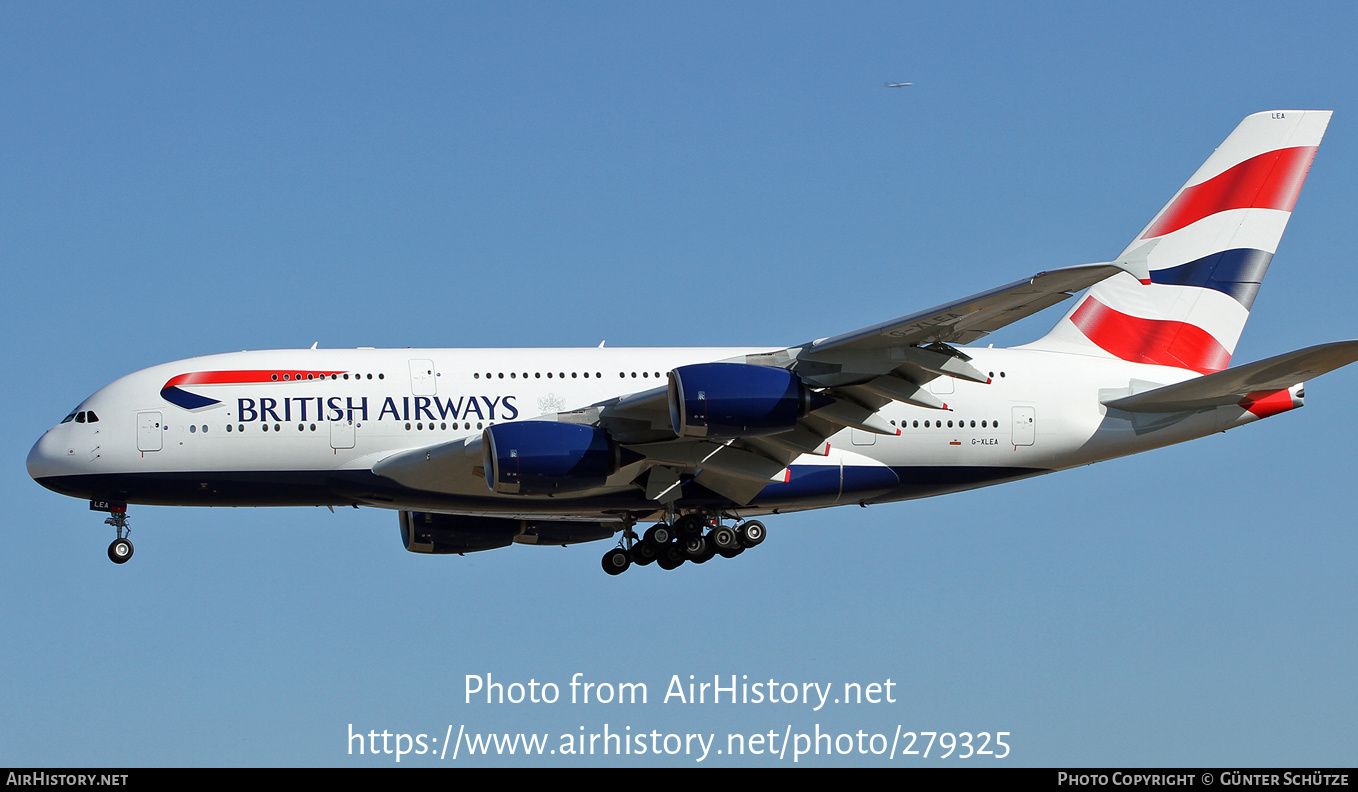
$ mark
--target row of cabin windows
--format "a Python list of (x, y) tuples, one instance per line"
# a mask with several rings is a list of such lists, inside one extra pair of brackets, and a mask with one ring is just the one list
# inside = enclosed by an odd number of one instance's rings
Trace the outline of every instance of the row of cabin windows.
[[(98, 421), (97, 416), (91, 411), (70, 414), (62, 423), (74, 420), (81, 423)], [(974, 420), (946, 420), (946, 428), (968, 428), (978, 428), (978, 422)], [(945, 421), (927, 419), (922, 422), (923, 428), (944, 428)], [(416, 422), (413, 426), (416, 431), (432, 430), (436, 428), (435, 423)], [(209, 425), (189, 425), (189, 433), (208, 433)], [(902, 428), (921, 428), (921, 421), (915, 420), (909, 422), (902, 420), (899, 425)], [(999, 421), (980, 420), (979, 428), (999, 428)], [(298, 423), (298, 432), (317, 431), (317, 426), (314, 422), (309, 425)], [(229, 433), (233, 431), (244, 432), (246, 428), (245, 424), (232, 425), (227, 423), (225, 430)], [(437, 429), (447, 431), (451, 426), (446, 422), (440, 422)], [(462, 429), (469, 430), (473, 427), (471, 422), (462, 422)], [(271, 431), (268, 423), (261, 423), (262, 431)], [(281, 424), (275, 423), (272, 431), (281, 432)], [(483, 429), (486, 422), (476, 422), (476, 429)], [(406, 421), (404, 429), (412, 430), (412, 423)], [(458, 430), (458, 422), (452, 422), (451, 429)], [(896, 426), (898, 422), (891, 420), (891, 425)]]
[[(327, 378), (325, 374), (317, 375), (313, 373), (304, 374), (300, 373), (293, 374), (289, 373), (279, 374), (275, 373), (271, 375), (271, 381), (289, 381), (294, 380), (298, 381), (318, 379), (323, 380)], [(336, 380), (340, 379), (347, 380), (351, 379), (358, 380), (366, 379), (370, 380), (374, 379), (374, 375), (370, 373), (366, 374), (332, 373), (327, 376), (331, 380)], [(384, 374), (379, 373), (375, 377), (380, 380), (385, 378)]]
[[(939, 420), (931, 420), (927, 419), (922, 422), (923, 428), (943, 428), (945, 421)], [(968, 428), (968, 420), (949, 420), (945, 423), (947, 428), (954, 428), (954, 422), (957, 428)], [(909, 422), (902, 420), (899, 424), (901, 428), (921, 428), (921, 421), (917, 420)], [(980, 420), (979, 428), (999, 428), (999, 421)], [(977, 420), (969, 420), (969, 428), (978, 428)], [(894, 420), (890, 422), (894, 426), (898, 424)]]
[[(434, 422), (417, 422), (413, 424), (406, 422), (404, 426), (405, 430), (432, 431), (436, 429), (446, 431), (450, 429), (450, 423), (442, 422), (436, 426)], [(977, 420), (947, 420), (946, 428), (967, 428), (969, 423), (970, 428), (978, 428)], [(925, 419), (922, 423), (924, 428), (944, 428), (945, 421)], [(205, 434), (209, 431), (209, 425), (189, 425), (189, 433), (196, 433), (200, 431)], [(909, 422), (902, 420), (899, 424), (901, 428), (921, 428), (921, 421), (917, 420)], [(298, 423), (298, 432), (317, 431), (316, 423), (306, 424)], [(980, 420), (979, 428), (999, 428), (999, 421)], [(231, 425), (227, 423), (225, 430), (229, 433), (235, 431), (244, 433), (246, 424)], [(470, 430), (472, 426), (471, 422), (463, 422), (461, 426), (463, 430)], [(281, 424), (275, 423), (271, 429), (275, 432), (281, 432)], [(476, 430), (485, 428), (486, 422), (476, 422)], [(270, 425), (262, 422), (261, 427), (264, 432), (270, 431)], [(452, 422), (451, 427), (455, 432), (458, 428), (458, 422)], [(91, 422), (99, 420), (95, 417), (86, 419)], [(896, 426), (898, 422), (891, 420), (891, 425)]]
[[(228, 433), (235, 431), (242, 433), (246, 431), (246, 424), (227, 424), (225, 428)], [(189, 425), (189, 433), (208, 433), (209, 425)], [(297, 427), (299, 432), (317, 431), (317, 423), (303, 424), (299, 423)], [(270, 431), (281, 432), (281, 423), (272, 424), (272, 431), (268, 423), (260, 423), (261, 429), (266, 432)], [(459, 425), (457, 422), (450, 423), (444, 422), (439, 424), (437, 428), (441, 430), (457, 430)], [(433, 422), (428, 423), (427, 427), (422, 421), (414, 425), (415, 430), (432, 430), (436, 428)], [(462, 422), (461, 427), (465, 430), (469, 430), (473, 427), (471, 422)], [(485, 422), (477, 422), (475, 426), (477, 430), (485, 428)], [(404, 425), (406, 430), (412, 430), (412, 424), (408, 422)]]
[[(529, 379), (530, 372), (507, 372), (492, 373), (488, 372), (484, 375), (484, 379)], [(536, 379), (553, 378), (564, 379), (568, 376), (566, 372), (535, 372), (530, 377)], [(662, 378), (662, 372), (639, 372), (634, 371), (630, 373), (630, 378)], [(602, 379), (602, 373), (597, 371), (592, 374), (588, 372), (570, 372), (568, 377), (574, 379), (580, 377)], [(619, 372), (619, 378), (625, 379), (629, 376), (628, 372)], [(479, 372), (473, 374), (474, 379), (479, 379), (483, 376)]]

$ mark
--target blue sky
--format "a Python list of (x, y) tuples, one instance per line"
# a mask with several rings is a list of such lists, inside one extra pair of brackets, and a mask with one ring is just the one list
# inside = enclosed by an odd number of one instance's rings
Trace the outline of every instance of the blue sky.
[[(1236, 355), (1240, 362), (1357, 334), (1351, 237), (1358, 196), (1355, 13), (1350, 4), (821, 4), (785, 3), (6, 4), (0, 18), (0, 256), (8, 380), (0, 487), (8, 509), (0, 615), (0, 765), (395, 765), (393, 756), (350, 756), (346, 730), (443, 735), (449, 724), (483, 732), (614, 732), (1009, 731), (1012, 765), (1351, 765), (1358, 638), (1352, 395), (1358, 370), (1340, 370), (1307, 386), (1307, 408), (1195, 443), (1024, 482), (926, 501), (775, 517), (766, 544), (732, 562), (603, 576), (600, 544), (432, 558), (405, 553), (391, 512), (133, 507), (134, 562), (110, 565), (102, 517), (31, 482), (22, 461), (37, 436), (100, 385), (144, 366), (211, 352), (278, 347), (790, 344), (854, 329), (1054, 267), (1113, 257), (1247, 113), (1286, 107), (1336, 112)], [(821, 710), (790, 704), (688, 706), (658, 703), (672, 675), (800, 682), (895, 682), (898, 702)], [(592, 681), (647, 683), (648, 705), (465, 704), (466, 674), (567, 685), (575, 672)], [(493, 764), (695, 764), (692, 757), (557, 757)], [(1055, 322), (1051, 311), (991, 337), (999, 345), (1027, 342)], [(804, 758), (800, 764), (934, 764), (855, 755)], [(791, 765), (788, 758), (711, 756), (704, 764)], [(475, 762), (409, 756), (400, 764), (451, 767)]]

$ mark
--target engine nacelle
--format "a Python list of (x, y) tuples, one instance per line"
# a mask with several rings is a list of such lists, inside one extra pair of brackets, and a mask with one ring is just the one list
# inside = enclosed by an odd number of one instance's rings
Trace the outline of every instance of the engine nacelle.
[(603, 429), (594, 426), (548, 421), (521, 421), (494, 425), (483, 432), (483, 461), (487, 485), (494, 492), (504, 494), (546, 494), (576, 492), (602, 486), (607, 478), (621, 467), (621, 449)]
[(813, 410), (832, 403), (833, 399), (811, 391), (793, 372), (778, 367), (733, 363), (705, 363), (678, 367), (669, 373), (669, 406), (673, 431), (680, 437), (720, 439), (775, 434), (792, 429), (798, 419)]
[(499, 548), (514, 543), (549, 545), (565, 545), (610, 538), (619, 526), (615, 523), (526, 520), (402, 511), (399, 515), (402, 542), (407, 551), (424, 554), (458, 554)]
[(520, 521), (500, 518), (477, 517), (420, 512), (400, 511), (400, 529), (403, 545), (408, 551), (427, 554), (447, 554), (473, 552), (508, 546), (521, 530)]

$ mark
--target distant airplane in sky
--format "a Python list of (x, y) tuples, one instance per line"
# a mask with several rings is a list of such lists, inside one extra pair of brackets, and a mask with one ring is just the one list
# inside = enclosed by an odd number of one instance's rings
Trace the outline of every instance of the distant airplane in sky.
[[(126, 533), (128, 503), (204, 506), (366, 506), (397, 510), (402, 543), (410, 552), (446, 555), (523, 544), (561, 545), (619, 537), (602, 561), (610, 575), (653, 562), (665, 569), (736, 555), (766, 539), (760, 516), (839, 505), (878, 504), (956, 492), (1076, 467), (1210, 435), (1303, 406), (1303, 382), (1358, 360), (1358, 340), (1323, 344), (1228, 369), (1232, 354), (1331, 116), (1329, 111), (1275, 111), (1248, 116), (1114, 261), (1053, 269), (973, 296), (859, 330), (784, 347), (633, 349), (313, 349), (234, 352), (161, 365), (123, 377), (87, 398), (38, 440), (26, 459), (30, 476), (52, 491), (88, 500), (117, 532), (108, 557), (123, 564), (134, 552)], [(965, 347), (993, 331), (1089, 289), (1045, 337), (1015, 348)]]
[(911, 86), (915, 83), (909, 82), (903, 82), (901, 83), (886, 83), (884, 87), (893, 88), (901, 88)]

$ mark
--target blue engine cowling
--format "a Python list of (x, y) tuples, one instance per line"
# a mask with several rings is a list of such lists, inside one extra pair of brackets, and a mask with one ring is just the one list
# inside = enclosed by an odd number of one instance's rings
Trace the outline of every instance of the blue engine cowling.
[(504, 494), (548, 494), (580, 491), (602, 486), (607, 478), (621, 467), (621, 449), (604, 430), (594, 426), (546, 421), (521, 421), (494, 425), (483, 432), (483, 459), (487, 485), (494, 492)]
[(669, 406), (673, 431), (680, 437), (723, 439), (774, 434), (792, 429), (798, 419), (814, 409), (831, 403), (832, 399), (812, 391), (792, 372), (778, 367), (732, 363), (705, 363), (678, 367), (669, 373)]

